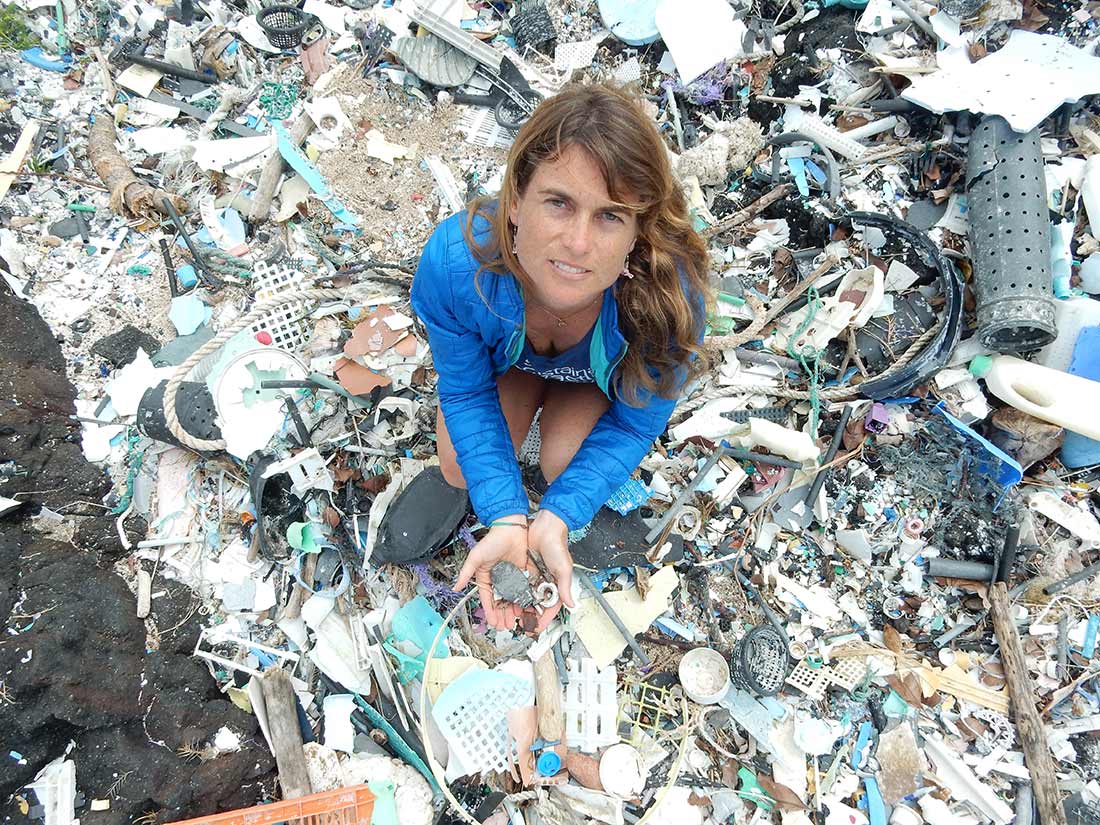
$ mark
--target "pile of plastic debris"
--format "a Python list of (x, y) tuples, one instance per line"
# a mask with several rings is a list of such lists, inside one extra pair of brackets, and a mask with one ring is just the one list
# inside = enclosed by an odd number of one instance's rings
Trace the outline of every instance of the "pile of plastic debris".
[[(376, 822), (863, 823), (1090, 821), (1100, 814), (1097, 668), (1100, 441), (1100, 280), (1100, 6), (924, 0), (377, 2), (86, 4), (21, 1), (2, 13), (0, 241), (4, 281), (48, 320), (67, 354), (85, 457), (110, 469), (126, 578), (154, 649), (167, 619), (157, 614), (164, 579), (185, 583), (206, 623), (194, 651), (223, 693), (259, 719), (287, 799), (366, 785)], [(714, 265), (715, 300), (706, 332), (715, 367), (690, 390), (650, 456), (574, 541), (576, 603), (538, 637), (489, 629), (474, 596), (450, 589), (466, 552), (486, 529), (437, 470), (432, 355), (407, 297), (419, 249), (439, 220), (500, 187), (506, 146), (535, 105), (573, 79), (634, 86), (660, 126)], [(31, 784), (46, 825), (95, 820), (110, 789), (80, 786), (81, 752), (64, 753)], [(502, 571), (500, 595), (534, 609), (546, 591)], [(235, 748), (226, 728), (188, 751), (205, 761)], [(537, 452), (526, 451), (532, 504), (539, 499)], [(124, 526), (140, 516), (148, 535), (132, 543)]]

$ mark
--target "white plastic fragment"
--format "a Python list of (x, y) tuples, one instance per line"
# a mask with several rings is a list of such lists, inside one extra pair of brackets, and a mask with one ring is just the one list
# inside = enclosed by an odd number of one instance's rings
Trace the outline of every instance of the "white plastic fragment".
[(619, 743), (610, 747), (602, 754), (599, 764), (599, 774), (601, 783), (608, 794), (626, 799), (634, 798), (644, 790), (648, 772), (644, 768), (638, 751), (631, 744)]
[(325, 746), (347, 753), (354, 752), (355, 728), (351, 720), (351, 716), (355, 709), (355, 696), (351, 694), (329, 694), (323, 701), (324, 726)]
[(600, 748), (618, 741), (616, 722), (618, 710), (616, 687), (616, 673), (614, 668), (598, 669), (594, 660), (590, 658), (576, 659), (570, 658), (565, 661), (570, 680), (565, 686), (562, 708), (565, 718), (565, 734), (570, 747), (576, 747), (586, 753), (594, 753)]
[(39, 802), (43, 807), (45, 825), (72, 825), (75, 821), (76, 779), (75, 762), (63, 756), (52, 761), (39, 771), (34, 780), (27, 787), (34, 792)]
[(981, 60), (916, 78), (900, 96), (937, 113), (965, 110), (1004, 117), (1016, 132), (1028, 132), (1064, 103), (1077, 101), (1082, 97), (1100, 92), (1100, 59), (1072, 45), (1062, 37), (1014, 29), (1004, 46)]
[(656, 8), (655, 17), (656, 25), (675, 63), (682, 85), (690, 84), (724, 59), (742, 56), (741, 44), (747, 29), (743, 22), (735, 18), (733, 8), (723, 0), (698, 0), (686, 6), (678, 0), (665, 0)]
[(1091, 546), (1100, 546), (1100, 524), (1094, 516), (1065, 502), (1061, 498), (1046, 490), (1031, 491), (1027, 496), (1028, 506), (1061, 526)]
[(990, 786), (980, 781), (971, 769), (959, 757), (940, 741), (929, 737), (924, 740), (925, 751), (931, 759), (936, 769), (936, 775), (951, 791), (953, 797), (958, 800), (970, 802), (997, 825), (1004, 825), (1013, 819), (1014, 814), (1012, 808), (999, 798)]

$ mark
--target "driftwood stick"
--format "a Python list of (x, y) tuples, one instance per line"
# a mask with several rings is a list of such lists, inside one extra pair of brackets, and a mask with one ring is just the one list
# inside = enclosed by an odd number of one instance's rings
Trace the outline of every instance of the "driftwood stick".
[(791, 189), (791, 184), (781, 184), (742, 209), (701, 232), (702, 237), (706, 239), (725, 231), (732, 229), (746, 222), (775, 202), (788, 194)]
[(1066, 825), (1066, 819), (1057, 784), (1054, 763), (1040, 718), (1036, 708), (1034, 691), (1011, 610), (1006, 585), (998, 581), (990, 590), (991, 613), (1017, 729), (1023, 748), (1026, 764), (1030, 773), (1040, 821), (1045, 825)]
[(167, 215), (162, 201), (168, 197), (178, 212), (186, 212), (188, 208), (187, 201), (178, 195), (154, 187), (138, 178), (116, 147), (117, 134), (113, 120), (109, 114), (100, 113), (90, 128), (87, 143), (87, 156), (96, 173), (101, 179), (110, 193), (110, 205), (113, 211), (125, 217), (131, 216), (159, 220), (157, 213)]
[(266, 672), (261, 682), (268, 720), (269, 730), (284, 800), (312, 794), (312, 788), (308, 774), (297, 710), (294, 690), (288, 672), (274, 667)]
[[(284, 160), (277, 146), (276, 146), (264, 166), (255, 192), (252, 197), (252, 205), (248, 216), (250, 223), (267, 220), (276, 190), (283, 171)], [(307, 138), (315, 126), (309, 116), (303, 112), (290, 131), (291, 138), (295, 145), (299, 145)]]

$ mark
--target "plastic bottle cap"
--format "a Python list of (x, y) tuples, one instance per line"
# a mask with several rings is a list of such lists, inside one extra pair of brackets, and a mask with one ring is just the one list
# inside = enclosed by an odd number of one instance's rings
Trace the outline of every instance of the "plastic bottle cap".
[(979, 355), (972, 360), (969, 366), (969, 371), (976, 377), (983, 377), (989, 372), (993, 365), (993, 361), (992, 357), (984, 355)]
[(537, 760), (536, 765), (538, 772), (544, 776), (554, 776), (561, 770), (561, 760), (557, 753), (547, 750), (541, 753)]

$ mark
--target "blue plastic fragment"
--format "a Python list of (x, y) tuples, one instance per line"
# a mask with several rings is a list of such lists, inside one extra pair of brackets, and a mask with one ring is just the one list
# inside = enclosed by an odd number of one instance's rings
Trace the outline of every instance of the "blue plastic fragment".
[[(1067, 373), (1092, 380), (1100, 381), (1100, 326), (1083, 327), (1078, 336), (1070, 364)], [(1066, 430), (1063, 444), (1060, 454), (1060, 459), (1067, 468), (1075, 469), (1100, 462), (1100, 441)]]
[(66, 72), (72, 67), (73, 59), (71, 54), (62, 55), (60, 60), (48, 57), (41, 47), (36, 46), (22, 51), (21, 56), (24, 61), (38, 68), (60, 72)]
[(177, 268), (175, 272), (176, 277), (179, 284), (185, 291), (197, 285), (198, 279), (196, 271), (193, 265), (189, 264), (185, 264)]
[(978, 474), (993, 486), (999, 489), (999, 494), (993, 509), (997, 510), (1008, 491), (1022, 480), (1023, 475), (1022, 466), (1010, 456), (957, 418), (948, 413), (941, 400), (932, 410), (943, 416), (950, 426), (965, 437), (979, 445), (982, 451), (975, 468)]
[(626, 515), (639, 507), (648, 500), (650, 492), (647, 486), (638, 479), (629, 479), (606, 501), (606, 506), (613, 510), (621, 515)]
[(1097, 632), (1100, 627), (1100, 615), (1096, 614), (1090, 614), (1082, 646), (1082, 653), (1087, 659), (1091, 659), (1095, 652), (1097, 637)]
[(861, 723), (857, 736), (857, 740), (852, 752), (851, 759), (851, 767), (855, 770), (859, 769), (864, 757), (864, 752), (869, 742), (873, 727), (871, 721), (865, 721)]
[(886, 817), (885, 806), (876, 778), (867, 776), (869, 777), (864, 777), (864, 782), (866, 794), (867, 813), (870, 821), (870, 825), (886, 825)]
[(808, 180), (806, 174), (806, 168), (805, 159), (801, 157), (787, 157), (786, 162), (794, 178), (795, 183), (800, 195), (804, 198), (809, 197), (809, 189)]
[(335, 195), (330, 189), (316, 166), (300, 151), (281, 122), (272, 122), (272, 128), (277, 137), (279, 152), (290, 167), (304, 178), (313, 190), (338, 221), (357, 226), (360, 221), (359, 217), (350, 211)]
[(804, 161), (806, 169), (815, 182), (822, 186), (826, 185), (828, 178), (824, 170), (815, 162), (807, 157)]

